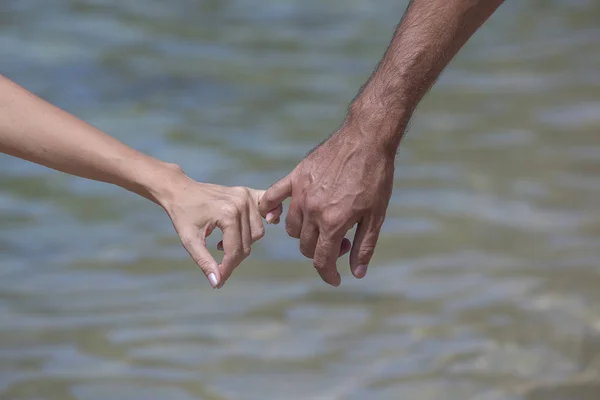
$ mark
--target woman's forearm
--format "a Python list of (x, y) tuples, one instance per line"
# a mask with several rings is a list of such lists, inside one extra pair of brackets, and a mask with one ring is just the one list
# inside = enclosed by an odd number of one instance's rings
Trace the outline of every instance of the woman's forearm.
[(169, 195), (169, 186), (175, 180), (182, 178), (183, 174), (176, 165), (166, 163), (146, 155), (127, 146), (121, 142), (29, 92), (15, 83), (0, 75), (0, 151), (53, 169), (77, 176), (118, 185), (159, 204)]
[[(257, 208), (264, 191), (241, 187), (227, 187), (194, 181), (185, 175), (177, 165), (166, 163), (135, 150), (99, 130), (41, 99), (0, 75), (0, 152), (4, 153), (73, 175), (117, 185), (142, 196), (162, 206), (170, 218), (184, 246), (192, 258), (202, 270), (214, 288), (221, 287), (235, 269), (250, 253), (251, 245), (264, 235), (264, 226)], [(206, 248), (206, 239), (218, 226), (223, 232), (223, 240), (220, 245), (225, 254), (219, 264)], [(270, 221), (277, 223), (283, 209), (279, 207), (271, 211)]]

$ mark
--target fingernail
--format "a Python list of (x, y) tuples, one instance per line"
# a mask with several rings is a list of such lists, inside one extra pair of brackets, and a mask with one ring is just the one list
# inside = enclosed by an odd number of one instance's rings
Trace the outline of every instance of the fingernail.
[(332, 286), (337, 287), (339, 287), (341, 283), (341, 277), (338, 273), (338, 275), (335, 280), (332, 284)]
[(369, 265), (359, 265), (355, 270), (355, 276), (358, 278), (363, 278), (366, 274), (368, 266)]
[(267, 223), (271, 224), (272, 223), (273, 223), (276, 217), (275, 215), (276, 214), (271, 211), (269, 212), (268, 212), (265, 218)]
[(341, 276), (337, 271), (333, 276), (333, 281), (331, 284), (332, 286), (337, 287), (341, 284)]
[(208, 276), (208, 279), (211, 284), (214, 287), (212, 288), (217, 288), (218, 284), (218, 281), (216, 276), (214, 273), (210, 273)]

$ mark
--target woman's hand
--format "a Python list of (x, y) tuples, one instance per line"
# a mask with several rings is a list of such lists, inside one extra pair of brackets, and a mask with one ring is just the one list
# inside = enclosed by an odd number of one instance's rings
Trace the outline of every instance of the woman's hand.
[[(264, 228), (258, 205), (264, 191), (243, 187), (229, 187), (197, 182), (182, 174), (181, 178), (170, 187), (168, 199), (159, 201), (171, 219), (183, 245), (195, 262), (202, 270), (214, 288), (221, 288), (236, 267), (250, 254), (252, 244), (264, 236)], [(206, 239), (217, 227), (223, 231), (223, 241), (218, 243), (219, 249), (224, 250), (224, 257), (220, 264), (213, 258), (206, 246)], [(277, 223), (282, 210), (278, 208), (267, 216), (267, 222)]]
[[(241, 261), (249, 255), (252, 243), (261, 238), (264, 232), (261, 216), (258, 212), (258, 203), (264, 192), (243, 187), (226, 187), (196, 182), (185, 175), (177, 165), (164, 162), (133, 149), (107, 134), (45, 101), (0, 75), (0, 153), (5, 153), (76, 176), (117, 185), (146, 198), (163, 207), (168, 214), (186, 249), (205, 274), (213, 287), (221, 287)], [(216, 262), (206, 248), (206, 238), (216, 227), (223, 231), (223, 244), (225, 255), (220, 265)], [(277, 223), (283, 209), (279, 207), (266, 215), (267, 222)]]

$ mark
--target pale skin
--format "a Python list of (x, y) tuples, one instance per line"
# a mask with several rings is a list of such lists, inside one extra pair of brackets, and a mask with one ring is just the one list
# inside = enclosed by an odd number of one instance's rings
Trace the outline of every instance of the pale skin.
[(355, 278), (363, 278), (374, 253), (392, 192), (395, 156), (403, 134), (416, 107), (443, 70), (467, 41), (504, 1), (501, 0), (412, 0), (399, 25), (387, 50), (378, 66), (349, 107), (349, 112), (340, 129), (303, 159), (291, 173), (268, 189), (262, 198), (260, 209), (262, 215), (279, 206), (284, 199), (292, 197), (286, 220), (286, 231), (290, 236), (299, 239), (300, 253), (313, 260), (314, 266), (324, 281), (336, 287), (342, 281), (336, 265), (339, 249), (351, 245), (345, 234), (353, 227), (357, 226), (350, 254), (350, 268)]
[[(168, 215), (185, 248), (214, 288), (222, 287), (233, 271), (250, 253), (252, 244), (264, 235), (264, 228), (258, 205), (264, 191), (243, 187), (229, 187), (197, 182), (186, 176), (176, 164), (167, 163), (137, 151), (68, 113), (54, 106), (0, 75), (0, 152), (18, 157), (72, 175), (116, 185), (144, 197), (162, 207)], [(206, 238), (216, 228), (223, 230), (223, 240), (218, 246), (224, 250), (224, 257), (219, 264), (206, 249)], [(277, 222), (282, 209), (276, 207), (267, 217), (267, 222)]]

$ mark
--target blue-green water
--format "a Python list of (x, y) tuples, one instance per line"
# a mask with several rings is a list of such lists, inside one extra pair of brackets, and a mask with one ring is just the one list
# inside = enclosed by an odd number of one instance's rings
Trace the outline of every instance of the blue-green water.
[[(357, 282), (348, 272), (346, 256), (340, 261), (343, 283), (337, 290), (325, 285), (280, 226), (267, 228), (267, 235), (221, 291), (212, 290), (179, 243), (166, 216), (155, 205), (115, 187), (70, 177), (6, 156), (0, 158), (0, 394), (2, 400), (368, 399), (587, 400), (600, 399), (600, 6), (594, 0), (507, 2), (457, 57), (421, 105), (399, 153), (394, 193), (376, 256), (366, 279)], [(264, 188), (290, 171), (308, 150), (339, 126), (347, 105), (379, 60), (407, 1), (219, 0), (4, 0), (0, 5), (0, 73), (138, 149), (182, 166), (193, 179)]]

